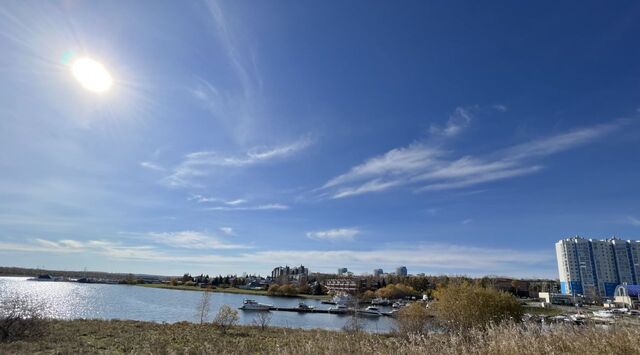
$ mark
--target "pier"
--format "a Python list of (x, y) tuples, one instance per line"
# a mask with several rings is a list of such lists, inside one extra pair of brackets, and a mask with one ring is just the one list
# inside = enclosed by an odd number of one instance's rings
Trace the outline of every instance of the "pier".
[[(353, 309), (341, 310), (317, 309), (313, 308), (314, 309), (303, 309), (296, 307), (269, 307), (269, 311), (297, 312), (300, 313), (315, 313), (328, 314), (347, 315), (351, 315), (355, 312)], [(390, 312), (380, 312), (382, 316), (391, 316)]]

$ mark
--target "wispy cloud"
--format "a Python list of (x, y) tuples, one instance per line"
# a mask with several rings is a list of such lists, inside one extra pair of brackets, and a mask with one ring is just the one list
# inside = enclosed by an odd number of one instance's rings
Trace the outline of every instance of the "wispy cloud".
[(140, 163), (140, 166), (144, 168), (156, 171), (165, 171), (165, 168), (155, 163), (147, 161), (144, 161)]
[(362, 232), (358, 229), (354, 228), (339, 228), (337, 229), (333, 229), (321, 231), (307, 232), (306, 236), (311, 239), (324, 240), (334, 241), (341, 240), (353, 240), (355, 236), (356, 236)]
[(441, 127), (437, 125), (432, 124), (430, 127), (430, 134), (441, 135), (447, 137), (452, 137), (459, 134), (461, 131), (469, 125), (473, 117), (472, 108), (457, 107), (454, 111), (450, 116), (445, 126)]
[(491, 106), (494, 110), (496, 110), (500, 112), (505, 112), (509, 109), (504, 105), (500, 104), (495, 104)]
[(447, 151), (442, 148), (422, 143), (413, 143), (406, 147), (393, 149), (381, 155), (369, 159), (363, 163), (353, 167), (346, 173), (331, 179), (319, 189), (333, 198), (340, 198), (387, 190), (394, 187), (410, 186), (417, 192), (465, 188), (476, 185), (531, 174), (539, 171), (544, 168), (534, 161), (541, 158), (577, 147), (591, 142), (613, 132), (627, 121), (619, 120), (612, 123), (578, 129), (565, 133), (542, 138), (494, 152), (483, 157), (465, 156), (455, 158), (451, 151)]
[(233, 23), (228, 21), (223, 4), (213, 0), (207, 0), (203, 2), (205, 7), (202, 13), (206, 18), (205, 24), (209, 25), (210, 31), (215, 37), (219, 46), (219, 51), (226, 59), (232, 74), (232, 84), (225, 83), (224, 90), (218, 90), (216, 83), (201, 77), (197, 78), (197, 82), (190, 90), (194, 98), (204, 106), (226, 129), (230, 135), (236, 142), (245, 143), (260, 133), (260, 124), (264, 122), (265, 113), (262, 107), (264, 102), (261, 76), (252, 45), (245, 40), (247, 34), (242, 32), (242, 27), (236, 27)]
[(628, 223), (635, 226), (640, 226), (640, 219), (637, 218), (632, 216), (628, 216), (627, 219)]
[(214, 151), (201, 151), (189, 153), (185, 155), (183, 160), (163, 180), (167, 185), (176, 187), (187, 186), (191, 186), (195, 184), (192, 179), (209, 175), (214, 170), (222, 167), (231, 168), (235, 168), (246, 167), (271, 161), (278, 160), (295, 155), (312, 144), (312, 139), (305, 137), (293, 142), (281, 146), (255, 148), (239, 155), (224, 155)]
[(226, 201), (225, 203), (228, 205), (236, 206), (237, 205), (243, 204), (247, 202), (247, 200), (241, 199), (235, 199), (237, 200)]
[(219, 230), (226, 235), (231, 236), (235, 236), (235, 232), (233, 228), (231, 227), (220, 227)]
[(448, 138), (453, 137), (458, 135), (471, 124), (472, 120), (474, 120), (477, 114), (497, 111), (500, 112), (507, 112), (507, 107), (500, 104), (495, 104), (497, 105), (485, 106), (476, 105), (464, 107), (456, 107), (453, 112), (449, 116), (447, 121), (444, 126), (433, 124), (430, 127), (429, 131), (432, 135), (441, 136)]
[(231, 244), (214, 235), (195, 231), (181, 231), (177, 232), (148, 233), (149, 238), (156, 243), (164, 244), (175, 248), (198, 249), (244, 249), (251, 248), (251, 246), (240, 244)]
[(244, 199), (240, 199), (226, 200), (221, 198), (202, 196), (204, 195), (195, 194), (188, 198), (189, 201), (195, 201), (198, 203), (222, 203), (228, 205), (234, 206), (246, 203), (249, 201)]
[(272, 210), (285, 210), (289, 209), (289, 206), (281, 204), (275, 203), (258, 205), (248, 206), (214, 206), (205, 208), (205, 210), (216, 211), (249, 211)]

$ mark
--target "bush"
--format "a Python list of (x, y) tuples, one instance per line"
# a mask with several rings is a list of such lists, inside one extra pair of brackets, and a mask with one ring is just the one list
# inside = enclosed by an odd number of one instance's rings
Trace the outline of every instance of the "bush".
[(375, 298), (375, 292), (370, 290), (367, 290), (362, 294), (361, 299), (363, 301), (369, 301)]
[(0, 342), (8, 342), (16, 340), (40, 335), (44, 333), (45, 329), (45, 324), (42, 314), (42, 306), (25, 297), (15, 296), (10, 296), (2, 301), (0, 305)]
[(376, 291), (376, 296), (383, 298), (393, 299), (397, 299), (402, 298), (413, 296), (417, 296), (418, 294), (413, 287), (402, 284), (392, 284), (387, 286)]
[(277, 284), (273, 284), (269, 286), (268, 291), (267, 290), (268, 295), (278, 295), (279, 293), (279, 286)]
[(431, 316), (423, 303), (419, 302), (415, 302), (401, 309), (395, 319), (396, 323), (396, 334), (403, 336), (408, 336), (414, 334), (419, 334), (424, 332)]
[(218, 312), (215, 317), (213, 323), (222, 330), (223, 333), (226, 333), (227, 330), (237, 324), (239, 320), (238, 312), (227, 305), (223, 305)]
[(521, 320), (523, 312), (521, 304), (513, 295), (490, 288), (483, 287), (466, 283), (458, 284), (439, 289), (435, 293), (436, 300), (434, 307), (438, 319), (445, 326), (452, 329), (486, 328), (489, 324), (497, 324), (506, 320), (517, 322)]
[(279, 286), (275, 284), (269, 287), (268, 292), (267, 290), (268, 295), (277, 296), (294, 296), (298, 295), (299, 291), (295, 286), (288, 284), (280, 286)]
[(312, 291), (311, 287), (307, 284), (303, 284), (298, 287), (297, 292), (300, 294), (311, 294), (312, 292)]
[(297, 288), (291, 285), (287, 284), (280, 287), (280, 294), (286, 296), (294, 296), (298, 294), (298, 292)]
[(264, 331), (265, 330), (267, 329), (269, 325), (271, 320), (271, 316), (270, 312), (258, 312), (258, 313), (254, 319), (253, 322), (254, 325), (260, 327), (260, 329)]

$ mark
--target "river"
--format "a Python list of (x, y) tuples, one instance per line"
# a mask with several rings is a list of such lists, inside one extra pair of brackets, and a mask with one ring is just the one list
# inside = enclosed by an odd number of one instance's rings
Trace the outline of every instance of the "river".
[[(194, 291), (170, 290), (126, 285), (85, 284), (66, 282), (29, 281), (25, 278), (15, 277), (0, 277), (0, 301), (12, 294), (16, 294), (26, 296), (43, 305), (47, 317), (62, 319), (122, 319), (171, 323), (180, 321), (199, 322), (197, 308), (202, 298), (202, 293)], [(324, 314), (271, 311), (271, 326), (312, 329), (316, 328), (340, 330), (351, 317), (346, 315)], [(279, 307), (295, 307), (301, 301), (320, 309), (329, 307), (318, 300), (223, 293), (212, 293), (210, 299), (210, 319), (214, 316), (222, 305), (228, 305), (235, 309), (242, 305), (243, 299), (248, 298)], [(360, 317), (360, 323), (367, 332), (387, 332), (393, 329), (394, 322), (391, 317)], [(257, 316), (255, 312), (238, 310), (241, 324), (252, 324)]]

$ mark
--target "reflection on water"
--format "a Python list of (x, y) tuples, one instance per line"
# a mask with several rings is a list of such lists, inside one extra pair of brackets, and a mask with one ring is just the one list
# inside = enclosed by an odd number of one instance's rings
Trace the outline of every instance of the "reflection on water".
[[(45, 306), (46, 316), (64, 319), (84, 318), (125, 319), (160, 322), (199, 321), (196, 309), (202, 297), (200, 292), (159, 289), (125, 285), (79, 284), (78, 283), (29, 281), (25, 278), (7, 277), (0, 277), (0, 300), (11, 294), (26, 295)], [(271, 311), (271, 325), (298, 328), (342, 329), (350, 317), (331, 314), (317, 314)], [(296, 307), (302, 299), (220, 293), (213, 293), (211, 299), (211, 316), (215, 315), (219, 307), (226, 304), (234, 308), (240, 307), (244, 298), (251, 298), (259, 302), (281, 307)], [(393, 320), (389, 317), (379, 317), (377, 318), (362, 318), (361, 323), (366, 330), (376, 332), (387, 332), (393, 328)], [(239, 311), (240, 324), (252, 324), (257, 314), (249, 311)], [(321, 308), (329, 307), (316, 300), (304, 300), (306, 304)]]

